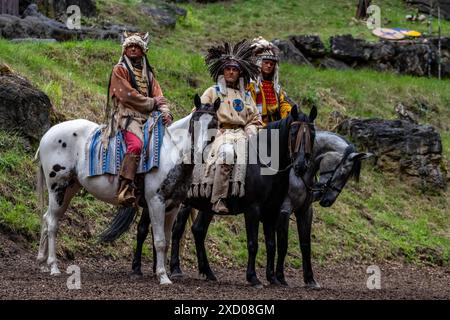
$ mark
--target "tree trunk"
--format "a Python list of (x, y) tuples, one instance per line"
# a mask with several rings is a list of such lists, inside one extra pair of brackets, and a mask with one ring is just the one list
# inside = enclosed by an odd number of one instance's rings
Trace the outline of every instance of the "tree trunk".
[(371, 4), (371, 0), (358, 0), (358, 5), (356, 13), (356, 18), (360, 20), (368, 18), (367, 17), (367, 9)]

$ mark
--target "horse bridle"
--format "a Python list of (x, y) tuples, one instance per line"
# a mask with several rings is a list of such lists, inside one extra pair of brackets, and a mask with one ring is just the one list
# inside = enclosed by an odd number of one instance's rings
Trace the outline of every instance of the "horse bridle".
[(290, 124), (290, 128), (291, 126), (299, 124), (300, 126), (297, 132), (296, 138), (293, 144), (293, 142), (290, 133), (289, 135), (288, 142), (289, 152), (292, 163), (295, 161), (296, 156), (298, 152), (303, 141), (304, 143), (305, 154), (311, 154), (312, 152), (311, 133), (308, 127), (311, 123), (304, 121), (294, 121)]
[[(195, 147), (194, 135), (193, 128), (193, 124), (194, 122), (193, 117), (191, 117), (189, 125), (189, 132), (191, 135), (191, 163), (194, 163)], [(197, 109), (193, 112), (196, 113), (202, 113), (209, 114), (213, 116), (213, 117), (218, 115), (217, 114), (215, 110), (207, 110), (201, 109)]]
[(342, 191), (342, 188), (339, 188), (332, 184), (332, 181), (338, 168), (342, 165), (345, 159), (343, 157), (336, 167), (332, 170), (330, 170), (323, 172), (320, 173), (320, 176), (327, 174), (331, 174), (330, 178), (323, 184), (318, 186), (320, 187), (320, 190), (321, 192), (325, 192), (325, 190), (330, 189), (339, 193)]

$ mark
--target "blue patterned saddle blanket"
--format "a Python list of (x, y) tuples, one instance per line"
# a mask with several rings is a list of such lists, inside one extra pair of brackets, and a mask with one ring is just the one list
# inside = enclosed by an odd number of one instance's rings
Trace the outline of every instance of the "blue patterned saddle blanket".
[[(116, 135), (110, 138), (107, 147), (104, 147), (101, 140), (102, 130), (105, 126), (97, 128), (88, 140), (87, 145), (87, 152), (89, 171), (88, 176), (94, 176), (106, 174), (118, 175), (126, 150), (126, 144), (122, 132), (118, 131)], [(145, 173), (159, 166), (160, 154), (164, 133), (164, 126), (162, 122), (162, 117), (159, 117), (160, 112), (153, 112), (151, 116), (145, 123), (143, 127), (143, 133), (144, 139), (140, 162), (136, 173)], [(152, 128), (152, 132), (148, 131)]]

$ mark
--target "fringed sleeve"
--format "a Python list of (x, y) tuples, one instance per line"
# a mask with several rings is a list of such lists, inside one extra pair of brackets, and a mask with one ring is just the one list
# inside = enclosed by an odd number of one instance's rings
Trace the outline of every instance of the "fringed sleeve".
[(110, 96), (116, 98), (120, 104), (122, 104), (124, 107), (143, 114), (150, 114), (154, 107), (154, 100), (141, 94), (135, 89), (131, 85), (131, 81), (129, 77), (128, 72), (124, 67), (120, 65), (116, 65), (113, 70), (111, 81), (110, 92)]

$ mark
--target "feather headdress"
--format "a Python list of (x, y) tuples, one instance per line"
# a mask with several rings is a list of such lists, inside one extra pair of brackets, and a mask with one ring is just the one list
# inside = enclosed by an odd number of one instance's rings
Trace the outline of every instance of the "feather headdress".
[(253, 52), (255, 56), (258, 60), (266, 59), (270, 60), (279, 61), (279, 55), (280, 51), (277, 47), (267, 40), (260, 36), (260, 37), (253, 39), (251, 47), (253, 48)]
[[(270, 42), (263, 38), (264, 37), (259, 36), (259, 37), (252, 40), (252, 46), (254, 56), (256, 60), (256, 64), (260, 67), (262, 66), (262, 60), (272, 60), (276, 62), (273, 73), (273, 77), (272, 79), (274, 86), (275, 91), (279, 94), (281, 89), (279, 82), (279, 66), (278, 64), (279, 60), (279, 56), (280, 50), (274, 45)], [(262, 80), (262, 76), (260, 73), (256, 81), (257, 85), (261, 85)]]
[(259, 68), (255, 63), (253, 59), (253, 50), (248, 41), (245, 39), (233, 45), (226, 42), (222, 45), (208, 49), (208, 53), (205, 58), (208, 69), (214, 81), (218, 81), (219, 76), (223, 74), (223, 69), (227, 66), (236, 66), (240, 71), (240, 77), (242, 77), (246, 86), (252, 79), (256, 79), (259, 73)]

